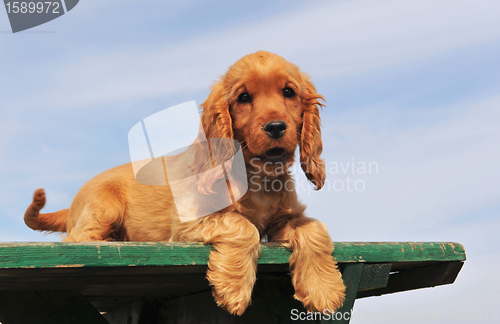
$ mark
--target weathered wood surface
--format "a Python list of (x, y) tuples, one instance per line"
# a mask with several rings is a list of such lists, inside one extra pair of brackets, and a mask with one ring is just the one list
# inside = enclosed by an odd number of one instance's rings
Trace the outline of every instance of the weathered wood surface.
[[(92, 242), (89, 243), (0, 243), (0, 269), (28, 268), (87, 267), (159, 266), (202, 265), (207, 265), (209, 253), (213, 248), (199, 243), (154, 243), (132, 242)], [(403, 262), (456, 261), (465, 261), (465, 256), (463, 246), (457, 243), (439, 242), (406, 242), (364, 243), (336, 242), (333, 255), (338, 262), (388, 263)], [(263, 243), (259, 264), (287, 264), (290, 252), (280, 245), (275, 243)]]

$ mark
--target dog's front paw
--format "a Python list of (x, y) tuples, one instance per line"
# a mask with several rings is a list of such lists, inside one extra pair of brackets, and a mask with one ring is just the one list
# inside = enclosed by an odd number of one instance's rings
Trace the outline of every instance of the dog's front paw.
[(325, 310), (335, 311), (342, 306), (345, 298), (345, 287), (340, 273), (335, 262), (331, 259), (327, 260), (323, 259), (322, 263), (314, 263), (306, 265), (296, 265), (293, 274), (293, 281), (295, 289), (295, 298), (303, 303), (304, 307), (309, 311), (315, 312), (317, 311), (321, 312)]
[(180, 230), (185, 236), (176, 235), (175, 238), (187, 239), (191, 241), (200, 241), (206, 244), (212, 244), (213, 249), (210, 253), (208, 264), (207, 278), (212, 288), (212, 293), (218, 306), (224, 308), (230, 313), (236, 315), (242, 315), (251, 302), (251, 295), (256, 278), (257, 262), (260, 251), (260, 236), (258, 230), (249, 220), (237, 213), (225, 213), (223, 214), (214, 214), (201, 219), (195, 224), (184, 223), (184, 228)]
[(207, 276), (212, 286), (212, 293), (218, 306), (225, 308), (230, 313), (234, 315), (242, 315), (251, 302), (251, 295), (255, 281), (255, 272), (253, 269), (249, 269), (243, 274), (238, 275), (234, 274), (230, 274), (224, 271), (218, 271), (214, 269), (216, 271), (209, 270)]

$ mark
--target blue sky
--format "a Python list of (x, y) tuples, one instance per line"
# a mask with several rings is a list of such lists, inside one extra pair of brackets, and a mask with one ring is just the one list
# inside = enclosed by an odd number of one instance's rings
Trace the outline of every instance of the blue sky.
[[(238, 2), (232, 1), (82, 1), (69, 13), (51, 22), (13, 35), (6, 14), (0, 10), (0, 232), (0, 241), (60, 241), (60, 235), (44, 235), (30, 230), (24, 225), (22, 217), (35, 189), (43, 186), (47, 193), (46, 212), (68, 207), (79, 188), (96, 174), (129, 161), (127, 133), (134, 124), (153, 113), (177, 104), (193, 100), (200, 104), (208, 94), (211, 83), (240, 57), (258, 50), (266, 50), (279, 54), (308, 72), (328, 103), (322, 113), (324, 157), (327, 163), (348, 166), (375, 163), (379, 167), (369, 175), (356, 172), (330, 172), (327, 179), (338, 186), (318, 192), (310, 191), (303, 175), (297, 172), (300, 198), (308, 205), (308, 214), (326, 223), (335, 241), (455, 241), (464, 244), (468, 259), (456, 282), (452, 285), (356, 301), (356, 309), (372, 312), (390, 312), (441, 311), (440, 323), (454, 322), (445, 318), (445, 311), (498, 309), (500, 282), (494, 269), (500, 267), (497, 234), (500, 224), (500, 29), (500, 3), (496, 1), (307, 1)], [(357, 182), (362, 191), (346, 190), (348, 181)], [(364, 316), (352, 322), (377, 322), (376, 318)]]

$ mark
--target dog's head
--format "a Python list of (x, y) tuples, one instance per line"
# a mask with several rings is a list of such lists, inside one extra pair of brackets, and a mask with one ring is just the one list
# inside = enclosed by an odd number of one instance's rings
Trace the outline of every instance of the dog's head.
[(300, 158), (301, 166), (308, 179), (319, 189), (323, 186), (325, 179), (324, 164), (320, 157), (322, 150), (319, 110), (323, 97), (317, 93), (308, 76), (301, 72), (298, 67), (279, 56), (265, 51), (260, 51), (244, 57), (231, 66), (225, 75), (212, 87), (212, 91), (202, 106), (202, 124), (207, 138), (233, 138), (241, 143), (247, 167), (272, 177), (285, 173), (294, 161), (295, 148), (300, 145)]

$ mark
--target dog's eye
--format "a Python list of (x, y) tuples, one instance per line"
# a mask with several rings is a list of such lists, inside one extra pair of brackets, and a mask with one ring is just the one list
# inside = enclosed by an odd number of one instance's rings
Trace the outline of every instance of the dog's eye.
[(289, 97), (289, 98), (294, 96), (295, 94), (294, 90), (288, 87), (283, 89), (283, 94), (285, 97)]
[(241, 93), (238, 97), (238, 101), (242, 103), (245, 103), (250, 102), (251, 98), (249, 94), (247, 93)]

